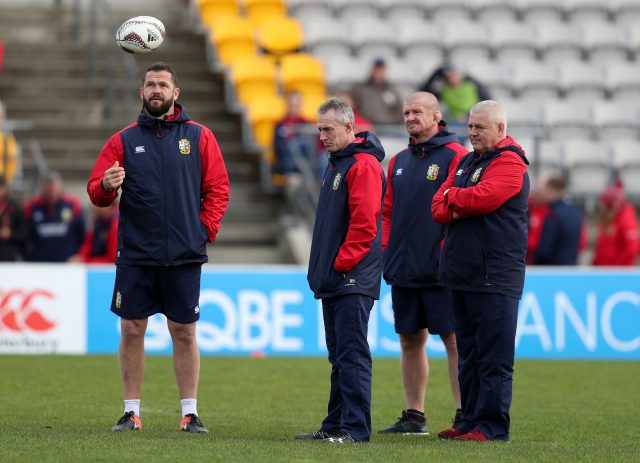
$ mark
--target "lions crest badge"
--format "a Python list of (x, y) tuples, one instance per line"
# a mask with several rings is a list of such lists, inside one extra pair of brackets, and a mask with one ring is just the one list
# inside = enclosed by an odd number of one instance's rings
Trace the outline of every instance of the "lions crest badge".
[(483, 169), (484, 168), (480, 167), (476, 169), (470, 179), (471, 182), (477, 182)]
[(340, 173), (337, 173), (335, 177), (332, 185), (332, 189), (335, 191), (339, 188), (341, 179), (342, 177)]
[(428, 180), (432, 180), (432, 181), (437, 179), (439, 170), (439, 166), (437, 164), (433, 164), (429, 166), (426, 177)]
[(185, 138), (178, 140), (178, 144), (179, 152), (184, 155), (189, 155), (191, 150), (190, 143), (191, 142), (187, 139)]

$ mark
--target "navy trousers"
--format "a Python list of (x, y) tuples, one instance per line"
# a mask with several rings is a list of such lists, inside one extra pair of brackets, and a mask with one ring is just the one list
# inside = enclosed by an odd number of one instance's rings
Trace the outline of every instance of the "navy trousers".
[(372, 362), (367, 336), (369, 315), (374, 302), (371, 297), (357, 294), (322, 299), (326, 343), (328, 350), (328, 359), (332, 366), (330, 395), (328, 403), (328, 413), (322, 424), (321, 429), (326, 432), (345, 432), (358, 441), (369, 441), (371, 434), (371, 416), (370, 412), (371, 402)]
[(456, 325), (456, 333), (459, 361), (458, 369), (463, 411), (464, 423), (462, 430), (468, 431), (475, 427), (494, 440), (509, 441), (510, 417), (509, 413), (512, 396), (512, 386), (518, 303), (518, 299), (493, 293), (453, 291), (453, 306)]

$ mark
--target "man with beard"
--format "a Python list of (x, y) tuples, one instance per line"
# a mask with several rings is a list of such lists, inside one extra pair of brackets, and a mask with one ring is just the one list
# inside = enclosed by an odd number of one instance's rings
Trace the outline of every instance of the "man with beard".
[(180, 92), (175, 72), (166, 63), (154, 63), (145, 72), (140, 92), (143, 108), (136, 122), (111, 137), (98, 157), (87, 186), (92, 203), (102, 208), (112, 203), (121, 191), (115, 285), (110, 308), (121, 319), (121, 340), (119, 354), (121, 376), (124, 392), (124, 414), (112, 428), (114, 432), (141, 429), (140, 398), (144, 365), (144, 337), (149, 316), (159, 313), (165, 314), (173, 343), (173, 361), (182, 407), (181, 432), (208, 433), (198, 416), (196, 404), (200, 363), (195, 323), (199, 318), (199, 300), (201, 265), (207, 261), (206, 242), (214, 242), (228, 203), (229, 183), (224, 162), (217, 141), (209, 129), (190, 120), (185, 109), (176, 102)]
[(425, 348), (429, 333), (439, 335), (445, 346), (448, 359), (449, 378), (456, 408), (455, 422), (460, 420), (460, 392), (458, 382), (457, 353), (453, 314), (449, 291), (438, 284), (437, 271), (444, 226), (435, 222), (430, 212), (433, 195), (444, 181), (455, 174), (458, 161), (468, 151), (457, 140), (457, 136), (447, 130), (436, 97), (427, 91), (410, 94), (404, 101), (403, 110), (406, 129), (410, 137), (409, 146), (390, 161), (388, 169), (388, 187), (385, 194), (383, 213), (383, 246), (384, 278), (391, 287), (395, 331), (399, 334), (401, 351), (401, 369), (406, 401), (406, 408), (395, 424), (379, 431), (384, 434), (427, 435), (428, 431), (424, 402), (429, 375), (429, 365)]

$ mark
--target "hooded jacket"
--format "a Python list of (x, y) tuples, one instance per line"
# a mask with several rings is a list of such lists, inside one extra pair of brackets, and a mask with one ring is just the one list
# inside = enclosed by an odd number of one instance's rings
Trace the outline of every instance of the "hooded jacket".
[(206, 242), (215, 240), (229, 198), (229, 182), (223, 159), (216, 140), (209, 129), (190, 120), (185, 109), (175, 103), (175, 115), (161, 119), (150, 118), (143, 110), (135, 123), (112, 136), (104, 147), (97, 160), (87, 186), (87, 190), (93, 204), (104, 207), (112, 202), (119, 193), (105, 191), (102, 186), (103, 173), (117, 162), (124, 167), (126, 176), (121, 191), (117, 264), (170, 266), (207, 261)]
[(435, 222), (431, 214), (431, 204), (434, 194), (449, 176), (454, 175), (458, 161), (467, 153), (467, 149), (459, 143), (456, 135), (445, 129), (446, 124), (442, 123), (440, 130), (426, 142), (416, 144), (412, 143), (391, 160), (388, 169), (388, 185), (385, 194), (383, 209), (383, 237), (382, 241), (384, 268), (383, 273), (385, 281), (391, 285), (410, 288), (418, 288), (436, 285), (438, 281), (437, 271), (440, 254), (441, 242), (444, 236), (444, 225)]
[[(434, 196), (432, 207), (434, 219), (440, 223), (448, 224), (441, 256), (439, 272), (440, 282), (452, 290), (496, 293), (520, 299), (523, 290), (527, 241), (527, 223), (529, 180), (526, 167), (528, 161), (522, 148), (510, 137), (506, 137), (490, 152), (483, 154), (472, 152), (463, 157), (458, 166), (456, 175), (449, 177)], [(461, 217), (454, 221), (453, 216), (454, 211)]]
[(378, 138), (371, 132), (356, 133), (356, 139), (341, 151), (332, 154), (321, 185), (315, 223), (307, 278), (311, 289), (317, 299), (348, 294), (363, 294), (378, 299), (380, 290), (382, 265), (381, 258), (381, 210), (386, 180), (380, 163), (384, 158), (384, 150)]

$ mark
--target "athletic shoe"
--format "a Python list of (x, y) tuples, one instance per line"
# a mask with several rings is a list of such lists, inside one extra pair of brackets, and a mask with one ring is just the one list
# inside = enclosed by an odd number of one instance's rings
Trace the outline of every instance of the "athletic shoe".
[(402, 415), (394, 425), (380, 430), (377, 432), (384, 434), (392, 434), (417, 435), (425, 436), (429, 435), (426, 419), (424, 423), (420, 423), (410, 417), (406, 410), (402, 410)]
[(133, 431), (138, 431), (142, 429), (142, 424), (140, 418), (133, 411), (129, 411), (124, 414), (112, 428), (112, 432)]
[(179, 427), (180, 431), (194, 433), (209, 433), (208, 429), (205, 427), (197, 415), (193, 414), (187, 414), (183, 418)]
[(315, 431), (307, 433), (302, 433), (295, 436), (295, 440), (321, 440), (333, 437), (339, 436), (339, 433), (333, 433), (327, 432), (320, 430)]
[(446, 429), (438, 433), (438, 437), (441, 439), (453, 439), (463, 435), (466, 434), (465, 431), (460, 430), (455, 428), (449, 428), (451, 429)]
[(340, 445), (357, 443), (357, 441), (347, 433), (342, 433), (331, 437), (324, 438), (320, 442), (335, 445)]
[(468, 441), (488, 441), (493, 440), (487, 436), (479, 430), (477, 428), (473, 428), (470, 432), (467, 433), (454, 438), (455, 440)]

